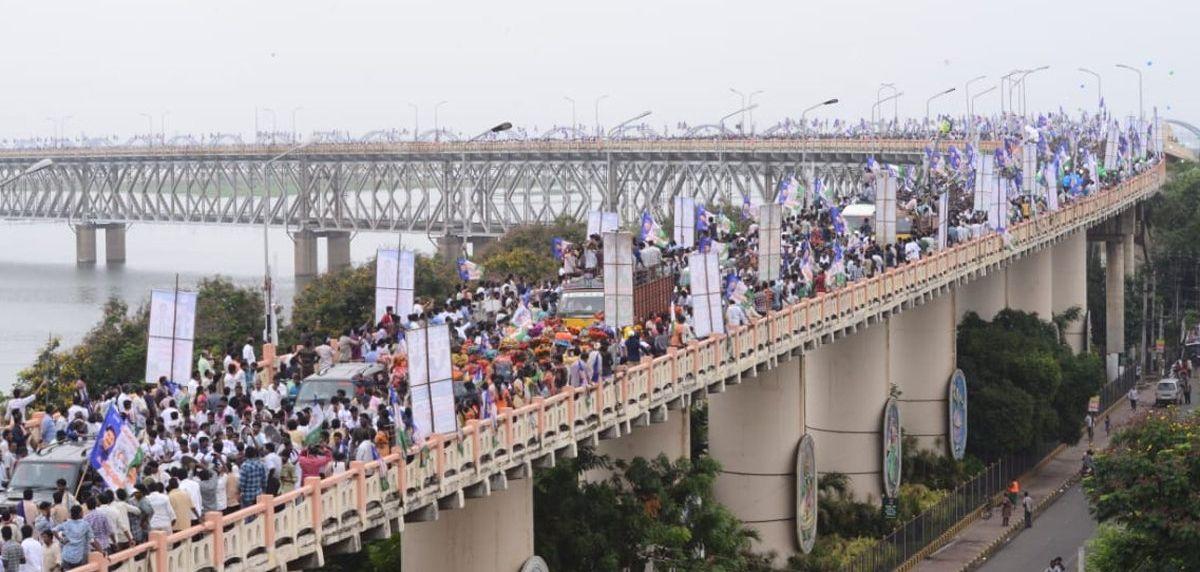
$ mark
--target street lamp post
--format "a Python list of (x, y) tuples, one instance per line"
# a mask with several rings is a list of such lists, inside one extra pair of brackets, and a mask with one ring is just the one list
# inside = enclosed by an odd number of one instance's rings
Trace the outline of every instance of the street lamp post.
[[(996, 90), (998, 86), (994, 85), (972, 96), (970, 104), (971, 109), (974, 110), (975, 108), (975, 102), (978, 98), (991, 92)], [(971, 128), (973, 131), (974, 126), (972, 122)], [(971, 134), (969, 129), (968, 136), (969, 138)]]
[[(803, 169), (806, 164), (806, 158), (808, 143), (806, 116), (808, 112), (821, 107), (839, 103), (839, 98), (831, 98), (803, 109), (800, 116), (802, 144), (801, 164)], [(810, 184), (809, 181), (805, 181), (806, 184)]]
[[(1007, 83), (1012, 76), (1023, 72), (1024, 70), (1017, 68), (1000, 77), (1000, 82), (1001, 114), (1003, 115), (1006, 109), (1004, 103), (1004, 96)], [(1011, 100), (1010, 105), (1011, 107)]]
[[(148, 123), (147, 139), (150, 145), (153, 146), (153, 116), (148, 113), (140, 113), (140, 115), (146, 118)], [(257, 109), (256, 111), (256, 117), (257, 115)]]
[(1080, 67), (1077, 71), (1092, 75), (1097, 80), (1097, 102), (1098, 106), (1102, 105), (1103, 100), (1102, 81), (1102, 77), (1099, 73), (1087, 68)]
[(278, 345), (278, 331), (273, 309), (273, 288), (268, 254), (269, 248), (269, 235), (268, 230), (271, 217), (270, 166), (277, 161), (310, 146), (314, 142), (310, 141), (293, 147), (281, 153), (266, 161), (261, 168), (261, 179), (263, 183), (263, 215), (264, 279), (265, 324), (263, 337), (264, 343), (269, 339), (272, 344)]
[(411, 102), (407, 104), (413, 109), (414, 117), (414, 125), (413, 138), (414, 142), (419, 141), (419, 107), (415, 104)]
[(931, 105), (932, 101), (938, 98), (943, 96), (948, 95), (956, 91), (956, 87), (951, 87), (938, 93), (937, 93), (927, 99), (926, 108), (926, 122), (928, 123), (930, 117), (930, 113)]
[[(463, 247), (465, 253), (466, 245), (470, 243), (471, 235), (471, 224), (475, 207), (475, 196), (462, 197), (467, 207), (467, 211), (464, 222), (463, 235), (464, 242)], [(482, 132), (467, 140), (467, 144), (477, 141), (490, 134), (503, 132), (512, 128), (512, 123), (505, 121), (494, 126)], [(466, 145), (464, 145), (462, 151), (463, 173), (467, 173), (467, 160)], [(449, 235), (449, 205), (447, 201), (446, 223), (447, 235)], [(465, 185), (457, 185), (459, 192), (466, 193)]]
[[(894, 94), (882, 99), (877, 100), (877, 101), (872, 108), (872, 116), (874, 119), (877, 109), (884, 103), (891, 100), (896, 100), (903, 95), (903, 92), (898, 92)], [(878, 134), (878, 121), (875, 125), (876, 131)], [(880, 112), (880, 123), (882, 120), (882, 112)]]
[(574, 138), (574, 132), (577, 126), (576, 104), (576, 100), (568, 96), (564, 96), (564, 99), (570, 102), (571, 106), (572, 114), (571, 133), (571, 137)]
[(1039, 67), (1024, 71), (1020, 77), (1015, 83), (1015, 87), (1019, 87), (1021, 101), (1020, 112), (1023, 117), (1027, 112), (1026, 85), (1026, 79), (1035, 73), (1049, 69), (1049, 65), (1044, 65)]
[(971, 108), (971, 101), (970, 86), (974, 83), (986, 79), (987, 75), (980, 75), (966, 82), (964, 89), (964, 95), (967, 108), (967, 113), (969, 117), (974, 114)]
[(441, 105), (448, 103), (445, 99), (437, 103), (434, 108), (434, 120), (435, 142), (440, 142), (440, 128), (438, 111)]
[(726, 130), (724, 126), (725, 120), (736, 115), (744, 113), (757, 107), (757, 104), (753, 104), (739, 109), (724, 116), (719, 120), (718, 124), (720, 128), (722, 137), (723, 137)]
[(595, 104), (594, 108), (595, 114), (594, 121), (595, 119), (595, 131), (597, 138), (601, 137), (601, 131), (599, 115), (600, 104), (603, 100), (609, 97), (608, 93), (599, 97), (595, 100)]
[(297, 120), (296, 122), (298, 112), (304, 109), (302, 106), (300, 107), (296, 107), (291, 110), (291, 129), (293, 142), (298, 142), (297, 131)]
[(1139, 69), (1123, 64), (1116, 64), (1116, 67), (1131, 71), (1137, 74), (1138, 80), (1139, 119), (1139, 121), (1144, 120), (1143, 93), (1143, 74)]
[(620, 132), (627, 125), (651, 115), (652, 111), (647, 110), (637, 115), (622, 122), (607, 132), (606, 137), (610, 139), (616, 134)]
[(161, 113), (160, 120), (160, 125), (161, 137), (164, 147), (166, 143), (166, 117), (170, 115), (170, 111), (166, 110)]
[[(898, 97), (898, 91), (894, 83), (882, 83), (877, 91), (877, 96), (876, 107), (878, 107), (882, 102), (887, 101), (882, 98), (882, 94), (885, 89), (890, 89), (894, 97)], [(898, 101), (894, 106), (894, 121), (898, 119)], [(875, 123), (876, 119), (873, 110), (872, 119), (872, 123)], [(880, 113), (882, 116), (882, 111)]]

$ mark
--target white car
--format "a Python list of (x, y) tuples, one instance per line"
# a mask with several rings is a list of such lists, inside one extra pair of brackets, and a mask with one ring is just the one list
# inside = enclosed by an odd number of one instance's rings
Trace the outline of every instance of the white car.
[(1158, 382), (1155, 392), (1155, 406), (1178, 405), (1182, 403), (1182, 393), (1180, 384), (1176, 379), (1168, 378)]

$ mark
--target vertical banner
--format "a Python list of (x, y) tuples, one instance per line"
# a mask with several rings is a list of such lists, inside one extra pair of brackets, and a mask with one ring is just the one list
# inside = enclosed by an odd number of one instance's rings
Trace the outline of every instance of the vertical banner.
[(1163, 134), (1161, 128), (1161, 121), (1157, 112), (1157, 107), (1155, 107), (1153, 111), (1153, 151), (1156, 156), (1161, 156), (1163, 153), (1163, 147), (1164, 143), (1163, 138)]
[(888, 168), (880, 169), (879, 175), (876, 179), (877, 188), (875, 202), (875, 227), (878, 245), (884, 246), (896, 243), (896, 196), (897, 178)]
[(413, 423), (419, 440), (425, 436), (436, 433), (451, 433), (458, 430), (453, 397), (449, 326), (443, 324), (414, 329), (406, 332), (408, 347), (410, 392)]
[(689, 255), (689, 272), (692, 301), (695, 336), (702, 339), (712, 334), (725, 334), (721, 297), (721, 285), (717, 252), (710, 251), (705, 253), (696, 252)]
[(818, 479), (816, 467), (814, 442), (810, 434), (806, 434), (801, 437), (797, 452), (796, 467), (796, 524), (797, 539), (803, 553), (810, 554), (814, 545), (817, 534), (818, 504)]
[[(1057, 161), (1046, 163), (1043, 168), (1043, 176), (1048, 210), (1052, 212), (1058, 210), (1058, 176), (1056, 167)], [(1096, 171), (1092, 171), (1092, 177), (1097, 177)]]
[(604, 233), (615, 231), (619, 228), (619, 217), (617, 213), (613, 212), (589, 211), (587, 221), (587, 232), (589, 237), (593, 235), (600, 235)]
[(949, 209), (949, 193), (945, 188), (939, 193), (938, 204), (938, 246), (939, 250), (945, 250), (948, 245), (948, 231), (950, 214)]
[(1008, 219), (1008, 203), (1009, 187), (1012, 183), (1009, 179), (1002, 177), (992, 177), (991, 182), (993, 189), (989, 196), (988, 212), (988, 223), (991, 228), (998, 231), (1007, 227)]
[(377, 250), (376, 269), (375, 319), (377, 323), (384, 315), (388, 306), (392, 306), (396, 315), (405, 316), (411, 313), (413, 305), (415, 255), (413, 251), (394, 249), (381, 249)]
[(693, 198), (680, 196), (675, 196), (673, 206), (673, 239), (677, 246), (683, 248), (691, 248), (695, 246), (695, 202)]
[(975, 185), (973, 199), (973, 210), (980, 211), (987, 210), (994, 187), (994, 183), (992, 181), (994, 173), (994, 155), (980, 151), (977, 155)]
[(965, 454), (968, 430), (967, 421), (967, 387), (964, 373), (960, 370), (955, 370), (951, 378), (948, 390), (949, 414), (949, 442), (952, 457), (956, 460), (962, 460)]
[(901, 479), (902, 438), (900, 417), (897, 400), (893, 397), (888, 399), (885, 405), (883, 420), (883, 496), (894, 498), (898, 496)]
[(145, 378), (146, 383), (155, 385), (162, 376), (174, 383), (181, 383), (190, 379), (197, 295), (195, 292), (175, 290), (156, 290), (152, 291), (151, 298)]
[(618, 328), (633, 325), (635, 321), (633, 299), (633, 252), (632, 237), (629, 233), (619, 232), (604, 232), (603, 236), (603, 274), (604, 296), (604, 320), (607, 325)]
[(779, 279), (781, 270), (782, 242), (781, 234), (782, 228), (782, 206), (777, 204), (767, 204), (759, 206), (758, 253), (758, 277), (760, 284), (767, 281)]
[(1107, 129), (1106, 143), (1104, 159), (1104, 167), (1106, 171), (1116, 170), (1118, 162), (1118, 141), (1120, 130), (1119, 123), (1114, 121)]
[(1037, 143), (1028, 141), (1022, 145), (1022, 193), (1028, 195), (1032, 198), (1036, 194), (1037, 164)]
[(109, 489), (115, 490), (120, 489), (131, 490), (137, 481), (137, 466), (141, 464), (142, 451), (137, 438), (118, 412), (115, 402), (108, 409), (92, 450), (89, 455), (89, 464), (102, 478)]

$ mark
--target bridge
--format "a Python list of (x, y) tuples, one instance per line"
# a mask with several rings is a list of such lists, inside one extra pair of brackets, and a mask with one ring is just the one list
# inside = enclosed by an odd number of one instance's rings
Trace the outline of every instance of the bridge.
[[(76, 260), (85, 264), (96, 263), (96, 230), (105, 230), (105, 259), (112, 264), (126, 261), (125, 235), (131, 223), (242, 225), (269, 225), (286, 229), (294, 241), (296, 280), (301, 283), (317, 274), (318, 238), (325, 238), (330, 270), (350, 266), (350, 238), (359, 231), (420, 233), (437, 239), (446, 256), (458, 256), (466, 241), (478, 246), (518, 225), (549, 222), (564, 216), (582, 220), (590, 210), (616, 211), (626, 221), (637, 220), (644, 208), (663, 216), (674, 196), (684, 193), (710, 205), (772, 202), (779, 177), (807, 165), (837, 194), (856, 193), (867, 155), (892, 164), (919, 164), (927, 142), (910, 140), (776, 140), (544, 141), (528, 142), (316, 144), (298, 149), (278, 146), (68, 148), (44, 150), (0, 150), (0, 181), (18, 177), (0, 191), (0, 219), (66, 222), (76, 233)], [(19, 177), (32, 162), (51, 157), (54, 165), (28, 177)]]
[[(209, 513), (200, 525), (178, 533), (153, 532), (149, 542), (105, 558), (95, 553), (84, 571), (132, 571), (276, 569), (318, 566), (328, 554), (359, 551), (364, 540), (402, 533), (404, 570), (517, 570), (534, 554), (532, 471), (576, 455), (582, 443), (619, 458), (665, 454), (673, 458), (689, 453), (688, 404), (710, 398), (710, 454), (725, 467), (715, 486), (718, 499), (762, 536), (756, 548), (776, 550), (783, 558), (797, 551), (796, 446), (805, 435), (813, 438), (817, 471), (847, 473), (857, 494), (879, 501), (883, 478), (883, 412), (894, 384), (900, 391), (899, 406), (904, 434), (915, 436), (921, 447), (944, 452), (948, 445), (947, 387), (955, 365), (955, 328), (962, 315), (972, 311), (989, 318), (1006, 306), (1047, 316), (1073, 306), (1086, 307), (1086, 250), (1089, 239), (1106, 244), (1107, 346), (1110, 362), (1124, 352), (1124, 278), (1132, 269), (1132, 240), (1139, 203), (1158, 191), (1167, 176), (1161, 164), (1117, 186), (1011, 227), (1008, 239), (988, 234), (833, 292), (802, 301), (721, 336), (714, 336), (623, 371), (604, 384), (565, 391), (484, 422), (472, 421), (458, 434), (435, 436), (407, 451), (370, 463), (355, 462), (347, 472), (324, 479), (308, 478), (300, 488), (227, 515)], [(1075, 321), (1064, 334), (1076, 351), (1084, 349), (1084, 325)]]

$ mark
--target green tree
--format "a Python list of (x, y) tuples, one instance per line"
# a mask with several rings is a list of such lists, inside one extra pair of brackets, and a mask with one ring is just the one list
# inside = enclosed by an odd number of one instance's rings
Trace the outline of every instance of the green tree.
[(197, 351), (203, 349), (221, 351), (230, 343), (236, 344), (249, 337), (260, 338), (264, 320), (264, 301), (260, 289), (238, 286), (228, 279), (220, 276), (202, 279), (197, 286), (196, 335), (194, 346)]
[(1200, 481), (1200, 417), (1193, 413), (1180, 417), (1174, 409), (1150, 411), (1141, 415), (1114, 436), (1109, 449), (1096, 455), (1094, 475), (1084, 479), (1084, 487), (1098, 521), (1118, 526), (1106, 529), (1100, 537), (1104, 558), (1097, 565), (1098, 570), (1133, 570), (1144, 564), (1155, 570), (1200, 570), (1200, 551), (1195, 550), (1200, 538), (1200, 498), (1196, 494), (1196, 486)]
[(484, 247), (476, 255), (476, 261), (482, 265), (487, 276), (499, 279), (511, 274), (533, 280), (542, 280), (554, 278), (560, 265), (551, 252), (551, 242), (554, 237), (559, 237), (577, 244), (586, 240), (586, 225), (564, 214), (549, 225), (526, 225), (513, 228), (498, 240)]

